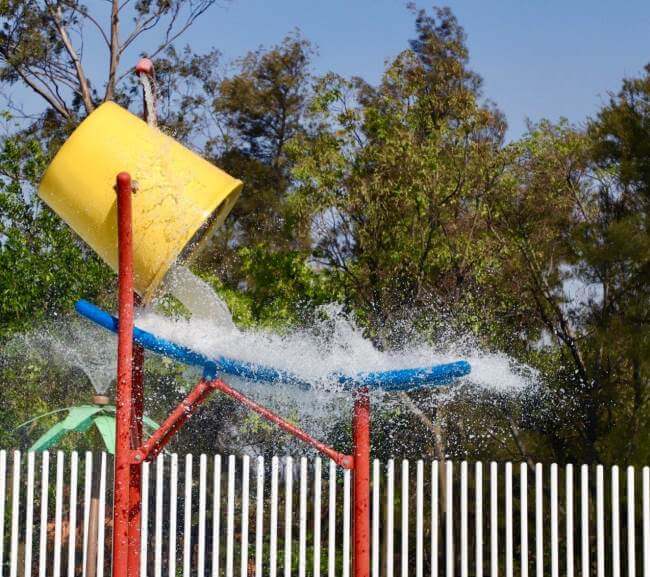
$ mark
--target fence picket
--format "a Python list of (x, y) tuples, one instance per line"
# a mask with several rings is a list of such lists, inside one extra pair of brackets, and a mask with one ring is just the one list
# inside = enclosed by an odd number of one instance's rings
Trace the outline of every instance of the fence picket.
[(242, 493), (241, 500), (242, 504), (241, 515), (241, 561), (240, 565), (241, 571), (241, 577), (247, 577), (248, 573), (248, 551), (249, 529), (249, 488), (250, 466), (250, 457), (246, 454), (242, 459)]
[(93, 452), (87, 451), (85, 455), (84, 484), (83, 522), (83, 540), (82, 563), (82, 577), (86, 577), (87, 573), (87, 560), (89, 536), (90, 512), (92, 489), (93, 461)]
[(141, 509), (141, 527), (140, 558), (140, 572), (142, 577), (146, 577), (148, 565), (148, 546), (149, 524), (149, 492), (150, 470), (150, 463), (147, 461), (143, 463), (141, 479), (141, 496), (142, 500)]
[[(373, 460), (372, 503), (372, 577), (379, 577), (380, 575), (380, 488), (380, 463), (378, 459)], [(319, 575), (315, 570), (314, 575)]]
[(446, 482), (446, 573), (447, 577), (453, 577), (455, 568), (453, 531), (454, 524), (453, 515), (453, 464), (450, 460), (445, 462)]
[(103, 577), (104, 573), (105, 532), (106, 505), (107, 483), (106, 474), (107, 476), (107, 456), (105, 452), (101, 452), (101, 456), (99, 476), (100, 481), (99, 488), (98, 516), (97, 547), (97, 560), (96, 577)]
[(170, 458), (170, 485), (169, 510), (169, 528), (170, 526), (169, 538), (168, 561), (169, 575), (175, 577), (176, 573), (177, 526), (178, 484), (178, 455), (173, 453)]
[[(11, 530), (10, 577), (17, 577), (19, 552), (18, 548), (20, 527), (19, 528), (20, 508), (20, 488), (21, 466), (21, 455), (20, 451), (14, 451), (13, 456), (12, 497)], [(57, 474), (57, 495), (58, 521), (56, 530), (59, 538), (59, 550), (61, 539), (61, 518), (63, 475), (61, 471), (60, 487), (59, 491), (59, 477)], [(55, 553), (55, 576), (60, 576), (60, 551), (59, 556), (58, 572), (56, 572), (57, 567), (56, 562), (56, 550)]]
[[(40, 509), (40, 524), (39, 547), (39, 577), (46, 577), (47, 550), (47, 532), (49, 481), (49, 452), (45, 450), (42, 454)], [(3, 450), (0, 454), (0, 483), (2, 483), (0, 493), (2, 497), (0, 501), (4, 505), (4, 487), (6, 455)], [(0, 519), (4, 525), (4, 507)], [(0, 576), (2, 571), (0, 568)], [(0, 561), (2, 560), (0, 555)]]
[[(32, 566), (33, 544), (35, 538), (33, 518), (34, 512), (34, 492), (35, 470), (35, 453), (30, 451), (27, 457), (27, 477), (26, 496), (25, 539), (24, 572), (26, 577), (31, 577), (32, 571)], [(0, 536), (0, 541), (4, 540)]]
[(550, 467), (550, 502), (551, 524), (551, 573), (552, 577), (559, 577), (559, 531), (558, 508), (558, 467), (556, 463), (552, 463)]
[(2, 539), (0, 539), (0, 577), (3, 577), (4, 561), (4, 546), (5, 524), (5, 512), (6, 490), (6, 451), (2, 450), (0, 453), (0, 534), (2, 535)]
[(598, 465), (596, 469), (596, 510), (597, 550), (597, 573), (598, 577), (605, 577), (605, 532), (604, 509), (604, 470), (602, 465)]
[(462, 461), (460, 468), (460, 530), (461, 528), (460, 549), (461, 556), (460, 563), (460, 571), (462, 577), (468, 577), (468, 571), (468, 490), (467, 467), (467, 461)]
[(520, 553), (521, 577), (528, 577), (529, 553), (528, 524), (528, 467), (527, 463), (521, 463), (520, 468)]
[(314, 464), (314, 486), (313, 509), (314, 513), (313, 538), (313, 573), (314, 577), (320, 576), (321, 554), (321, 510), (322, 488), (322, 462), (320, 457), (316, 457)]
[[(300, 485), (299, 489), (300, 493), (299, 504), (299, 571), (298, 573), (299, 577), (305, 577), (306, 569), (306, 552), (307, 512), (307, 459), (303, 456), (300, 461)], [(243, 573), (242, 577), (246, 577)]]
[(293, 496), (293, 458), (287, 455), (285, 463), (285, 510), (284, 555), (284, 577), (291, 577), (292, 539)]
[(490, 462), (490, 536), (491, 552), (490, 556), (491, 562), (491, 577), (497, 577), (499, 568), (498, 561), (498, 467), (496, 462)]
[(213, 478), (213, 509), (212, 513), (213, 523), (212, 546), (212, 577), (218, 577), (220, 566), (220, 549), (221, 509), (221, 475), (222, 463), (220, 454), (214, 457)]
[(262, 577), (263, 545), (264, 500), (264, 457), (259, 456), (257, 460), (257, 474), (256, 497), (256, 530), (255, 565), (255, 577)]
[(424, 527), (424, 464), (422, 460), (418, 460), (416, 474), (416, 577), (423, 577), (423, 565), (424, 545), (423, 541)]
[(565, 520), (566, 536), (566, 577), (574, 577), (574, 531), (573, 527), (574, 513), (573, 468), (572, 464), (567, 464), (565, 468), (565, 502), (566, 516)]
[(409, 472), (409, 462), (406, 460), (402, 460), (401, 498), (401, 577), (408, 577), (409, 561)]
[(627, 471), (627, 479), (626, 483), (627, 491), (627, 504), (628, 552), (627, 556), (628, 570), (628, 577), (636, 577), (636, 561), (635, 557), (636, 553), (635, 517), (635, 471), (633, 466), (628, 466)]
[(349, 577), (350, 573), (350, 538), (351, 516), (351, 502), (350, 487), (351, 473), (350, 469), (345, 469), (343, 473), (344, 484), (343, 487), (343, 537), (342, 541), (343, 549), (343, 564), (342, 577)]
[(612, 573), (613, 577), (620, 577), (620, 526), (619, 487), (619, 467), (614, 465), (611, 469), (611, 505), (612, 553)]
[(204, 577), (205, 571), (205, 546), (206, 524), (207, 480), (207, 455), (201, 454), (199, 458), (199, 479), (198, 520), (198, 533), (197, 538), (198, 542), (197, 561), (197, 577)]
[(386, 476), (387, 474), (386, 483), (387, 490), (386, 493), (386, 555), (387, 577), (393, 577), (394, 573), (394, 554), (393, 545), (394, 523), (394, 460), (390, 459), (387, 465)]
[(336, 543), (336, 465), (333, 461), (329, 461), (329, 472), (328, 519), (328, 577), (335, 577), (335, 573), (336, 569), (335, 565), (336, 561), (335, 551)]
[(505, 520), (506, 556), (505, 571), (507, 577), (513, 577), (513, 500), (512, 469), (512, 463), (508, 461), (505, 465)]
[(156, 501), (155, 506), (155, 526), (154, 565), (154, 573), (155, 577), (162, 577), (162, 555), (163, 533), (163, 516), (164, 512), (163, 508), (164, 496), (164, 454), (159, 454), (156, 460), (156, 492), (155, 497)]
[(644, 577), (650, 577), (650, 467), (647, 466), (642, 468), (642, 493), (643, 497), (642, 501), (643, 515), (643, 551)]
[(192, 495), (192, 454), (187, 454), (185, 461), (185, 465), (184, 488), (185, 492), (183, 536), (183, 577), (190, 577), (191, 573), (191, 553), (192, 549), (191, 540)]
[[(78, 467), (78, 455), (76, 451), (71, 453), (70, 462), (70, 484), (69, 507), (69, 535), (68, 558), (68, 577), (74, 577), (75, 573), (76, 545), (77, 497)], [(34, 454), (30, 452), (28, 458)], [(25, 538), (29, 541), (29, 535)]]
[(476, 561), (476, 570), (475, 568), (476, 577), (483, 577), (483, 489), (483, 468), (482, 463), (477, 462), (475, 466), (475, 531), (476, 549), (475, 553)]
[(537, 577), (543, 577), (543, 503), (543, 471), (542, 464), (538, 463), (535, 467), (535, 516), (536, 528), (535, 532), (536, 546), (536, 573)]
[[(269, 573), (270, 577), (276, 577), (277, 573), (277, 542), (278, 520), (278, 486), (279, 464), (278, 457), (274, 456), (272, 459), (271, 478), (271, 502), (270, 525), (270, 542)], [(335, 521), (329, 526), (331, 531)], [(335, 577), (332, 571), (330, 577)]]
[(433, 460), (431, 468), (431, 552), (431, 577), (438, 577), (438, 548), (439, 534), (438, 530), (439, 526), (439, 464), (437, 460)]
[(582, 577), (589, 577), (590, 573), (590, 556), (589, 525), (589, 469), (588, 465), (582, 465), (581, 470), (581, 556)]
[[(60, 577), (61, 573), (61, 555), (62, 533), (63, 484), (64, 464), (65, 457), (63, 451), (57, 451), (55, 487), (55, 522), (53, 562), (53, 577)], [(19, 469), (16, 468), (16, 460), (14, 460), (14, 482), (16, 479), (16, 475), (19, 475)], [(15, 577), (15, 573), (12, 560), (12, 568), (10, 576)], [(14, 490), (19, 491), (19, 485), (15, 485)], [(12, 554), (14, 548), (12, 539)], [(17, 526), (16, 528), (16, 539), (17, 537)]]
[(234, 551), (235, 503), (235, 479), (236, 459), (234, 455), (230, 455), (228, 461), (227, 505), (226, 551), (226, 577), (234, 577)]

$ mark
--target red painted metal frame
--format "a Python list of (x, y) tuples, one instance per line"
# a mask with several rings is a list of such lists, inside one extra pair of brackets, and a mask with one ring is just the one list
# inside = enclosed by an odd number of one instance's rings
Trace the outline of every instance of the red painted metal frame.
[(119, 258), (118, 307), (119, 311), (115, 459), (113, 530), (113, 554), (112, 577), (140, 577), (141, 471), (143, 461), (153, 459), (198, 407), (214, 390), (219, 390), (292, 435), (312, 446), (342, 467), (354, 470), (354, 522), (353, 526), (354, 560), (354, 577), (370, 577), (370, 402), (367, 387), (355, 391), (353, 425), (353, 456), (343, 454), (315, 439), (302, 430), (218, 379), (208, 380), (202, 379), (193, 390), (168, 417), (145, 443), (142, 437), (142, 425), (144, 398), (143, 383), (143, 349), (133, 341), (134, 307), (138, 299), (133, 287), (132, 191), (131, 178), (128, 173), (120, 173), (116, 180), (118, 216), (118, 254)]
[(116, 436), (113, 543), (113, 577), (138, 577), (140, 573), (141, 473), (142, 462), (154, 458), (198, 407), (214, 390), (219, 390), (289, 433), (309, 444), (341, 466), (354, 471), (354, 577), (370, 577), (370, 402), (367, 388), (361, 388), (355, 391), (353, 425), (354, 456), (343, 454), (315, 439), (299, 428), (234, 389), (219, 379), (201, 381), (145, 443), (142, 438), (143, 394), (143, 349), (133, 342), (134, 310), (133, 268), (132, 239), (131, 177), (126, 173), (120, 173), (117, 177), (119, 283), (118, 373), (116, 403)]
[(314, 438), (296, 426), (237, 391), (222, 381), (218, 380), (215, 383), (215, 388), (236, 400), (243, 405), (297, 438), (310, 445), (340, 466), (347, 469), (354, 469), (354, 457), (336, 451), (330, 447)]
[(368, 387), (360, 387), (355, 391), (353, 415), (353, 445), (354, 463), (353, 486), (353, 577), (369, 577), (370, 573), (370, 401)]
[(119, 269), (118, 289), (119, 313), (116, 407), (116, 425), (113, 530), (113, 577), (124, 577), (137, 574), (138, 569), (128, 563), (134, 559), (129, 554), (130, 501), (132, 478), (131, 456), (132, 408), (134, 303), (132, 233), (132, 193), (131, 178), (128, 173), (119, 173), (116, 180), (118, 215), (118, 247)]

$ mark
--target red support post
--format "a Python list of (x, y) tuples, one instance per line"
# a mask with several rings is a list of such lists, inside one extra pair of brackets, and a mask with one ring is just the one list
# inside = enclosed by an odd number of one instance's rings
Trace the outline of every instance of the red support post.
[(359, 387), (354, 394), (353, 429), (354, 460), (353, 479), (353, 539), (354, 543), (353, 558), (353, 577), (370, 577), (370, 399), (367, 387)]
[[(130, 575), (137, 575), (134, 570), (139, 571), (140, 565), (141, 519), (141, 488), (142, 464), (131, 464), (129, 502), (129, 541), (128, 563)], [(144, 376), (144, 347), (134, 342), (133, 344), (132, 395), (131, 431), (131, 450), (140, 447), (143, 441)], [(134, 303), (135, 307), (141, 304), (141, 298), (134, 292)]]
[(134, 290), (133, 285), (132, 193), (131, 176), (124, 172), (117, 175), (116, 184), (117, 194), (119, 283), (118, 288), (119, 312), (117, 375), (115, 465), (113, 525), (113, 554), (112, 573), (113, 577), (137, 576), (137, 570), (129, 566), (129, 524), (131, 473), (131, 440), (133, 361)]

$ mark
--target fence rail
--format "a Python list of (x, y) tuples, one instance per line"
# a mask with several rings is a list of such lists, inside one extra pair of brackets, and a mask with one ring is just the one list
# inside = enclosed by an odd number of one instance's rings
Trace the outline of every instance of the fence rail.
[[(372, 577), (476, 576), (577, 576), (650, 577), (650, 468), (588, 466), (497, 463), (387, 461), (374, 461), (372, 469)], [(351, 473), (319, 459), (261, 458), (170, 454), (144, 465), (143, 478), (142, 574), (153, 576), (240, 577), (351, 576)], [(105, 454), (0, 452), (0, 577), (102, 577), (110, 575), (112, 484), (112, 458)]]

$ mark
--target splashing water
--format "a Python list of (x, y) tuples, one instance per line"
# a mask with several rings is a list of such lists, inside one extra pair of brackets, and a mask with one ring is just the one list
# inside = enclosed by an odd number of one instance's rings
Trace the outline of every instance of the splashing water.
[[(168, 340), (183, 345), (210, 357), (225, 356), (288, 371), (313, 385), (308, 392), (295, 386), (250, 382), (226, 375), (227, 380), (256, 400), (285, 415), (294, 414), (313, 433), (322, 434), (335, 414), (340, 416), (351, 410), (352, 398), (331, 375), (340, 374), (353, 375), (361, 372), (423, 367), (465, 359), (472, 365), (472, 373), (461, 381), (463, 385), (503, 394), (515, 394), (531, 387), (538, 378), (533, 370), (518, 365), (506, 355), (485, 353), (470, 339), (450, 339), (442, 344), (414, 343), (397, 351), (380, 351), (363, 334), (362, 330), (338, 306), (328, 305), (320, 309), (317, 322), (309, 328), (297, 329), (281, 335), (264, 329), (240, 330), (233, 324), (228, 308), (208, 284), (197, 278), (186, 268), (176, 267), (171, 282), (166, 286), (193, 314), (189, 320), (162, 316), (151, 310), (140, 311), (136, 321), (139, 327)], [(375, 401), (387, 406), (404, 402), (403, 396), (376, 391), (372, 392)]]
[(21, 335), (14, 344), (18, 347), (35, 353), (45, 358), (69, 367), (80, 369), (88, 378), (92, 384), (96, 394), (105, 394), (116, 377), (117, 355), (114, 337), (103, 329), (76, 320), (69, 322), (59, 322), (34, 332)]
[(517, 390), (530, 385), (533, 373), (515, 369), (515, 364), (507, 355), (484, 353), (469, 340), (457, 340), (437, 346), (418, 342), (398, 351), (379, 351), (363, 334), (360, 328), (337, 307), (330, 305), (320, 309), (322, 320), (308, 329), (298, 329), (283, 335), (260, 329), (241, 331), (235, 328), (225, 331), (223, 326), (205, 318), (193, 317), (189, 320), (168, 318), (147, 310), (137, 318), (138, 326), (155, 334), (211, 357), (225, 356), (269, 366), (294, 373), (303, 380), (312, 383), (315, 389), (337, 391), (341, 386), (330, 377), (335, 374), (353, 375), (360, 372), (379, 371), (428, 366), (455, 361), (464, 358), (472, 364), (472, 374), (467, 378), (475, 385), (504, 392)]
[(192, 314), (192, 318), (201, 319), (209, 323), (215, 328), (231, 331), (236, 330), (231, 314), (226, 304), (213, 289), (209, 284), (195, 275), (186, 267), (179, 265), (174, 265), (166, 275), (165, 282), (162, 290), (170, 293), (180, 301)]
[(151, 126), (156, 127), (157, 123), (157, 119), (152, 81), (147, 74), (140, 74), (139, 78), (143, 88), (144, 99), (146, 106), (145, 114), (147, 123)]

